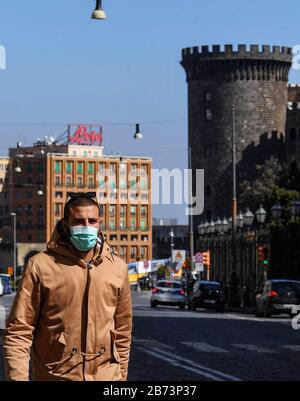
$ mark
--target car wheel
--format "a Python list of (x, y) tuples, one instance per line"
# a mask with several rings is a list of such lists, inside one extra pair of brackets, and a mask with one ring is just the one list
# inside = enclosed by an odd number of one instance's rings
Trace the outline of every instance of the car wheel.
[(264, 309), (263, 316), (267, 318), (271, 317), (271, 313), (270, 309), (268, 305), (265, 305)]
[(151, 308), (155, 308), (157, 305), (157, 303), (155, 302), (151, 302)]
[(184, 310), (185, 308), (185, 304), (179, 304), (178, 307), (179, 305), (179, 309)]

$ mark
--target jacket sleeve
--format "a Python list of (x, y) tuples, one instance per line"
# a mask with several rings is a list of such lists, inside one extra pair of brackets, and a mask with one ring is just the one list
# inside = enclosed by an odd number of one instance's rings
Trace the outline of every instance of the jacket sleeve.
[(32, 343), (34, 330), (37, 322), (40, 306), (40, 279), (35, 266), (30, 259), (24, 271), (23, 276), (8, 318), (6, 324), (6, 328), (3, 337), (3, 345), (6, 373), (8, 381), (29, 381), (29, 370), (30, 350)]
[(131, 293), (129, 281), (128, 270), (127, 265), (122, 263), (123, 264), (124, 272), (123, 288), (120, 289), (120, 293), (118, 297), (117, 305), (114, 318), (115, 322), (116, 338), (116, 345), (120, 358), (120, 363), (122, 378), (123, 382), (127, 380), (128, 372), (128, 367), (130, 352), (131, 341), (132, 325), (132, 308)]

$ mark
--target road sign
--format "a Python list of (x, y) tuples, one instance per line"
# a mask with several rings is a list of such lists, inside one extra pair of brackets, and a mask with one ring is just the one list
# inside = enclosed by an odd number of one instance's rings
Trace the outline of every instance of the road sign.
[(202, 253), (199, 252), (195, 254), (195, 262), (198, 263), (203, 263), (203, 257)]
[(195, 263), (195, 267), (196, 271), (201, 272), (205, 271), (204, 270), (204, 266), (203, 263)]

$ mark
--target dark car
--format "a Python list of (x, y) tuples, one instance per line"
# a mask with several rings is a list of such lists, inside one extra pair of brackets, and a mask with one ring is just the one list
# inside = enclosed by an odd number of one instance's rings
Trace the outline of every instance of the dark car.
[(198, 308), (214, 309), (219, 312), (224, 312), (225, 304), (225, 297), (222, 285), (220, 282), (214, 281), (208, 281), (200, 280), (196, 281), (190, 294), (189, 295), (188, 305), (188, 309), (192, 310), (196, 310)]
[(300, 309), (300, 281), (282, 279), (280, 280), (267, 280), (264, 285), (259, 291), (256, 296), (255, 305), (255, 314), (258, 318), (260, 316), (269, 317), (272, 315), (277, 315), (281, 313), (288, 313), (291, 317), (297, 314), (295, 307), (297, 304)]

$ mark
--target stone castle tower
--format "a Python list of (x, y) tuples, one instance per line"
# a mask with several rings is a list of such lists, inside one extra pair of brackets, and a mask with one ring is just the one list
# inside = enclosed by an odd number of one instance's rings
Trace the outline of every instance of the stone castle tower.
[(238, 45), (236, 51), (231, 44), (222, 49), (219, 45), (214, 45), (211, 49), (207, 46), (187, 48), (182, 50), (182, 57), (181, 64), (186, 72), (188, 87), (188, 97), (189, 145), (192, 150), (192, 169), (205, 169), (205, 206), (204, 213), (196, 219), (196, 225), (205, 219), (221, 217), (230, 215), (232, 192), (232, 105), (235, 105), (237, 174), (237, 188), (244, 179), (253, 179), (255, 175), (255, 166), (262, 163), (273, 154), (282, 160), (285, 156), (284, 138), (286, 122), (288, 74), (292, 63), (292, 48), (251, 45), (249, 49), (244, 45)]

